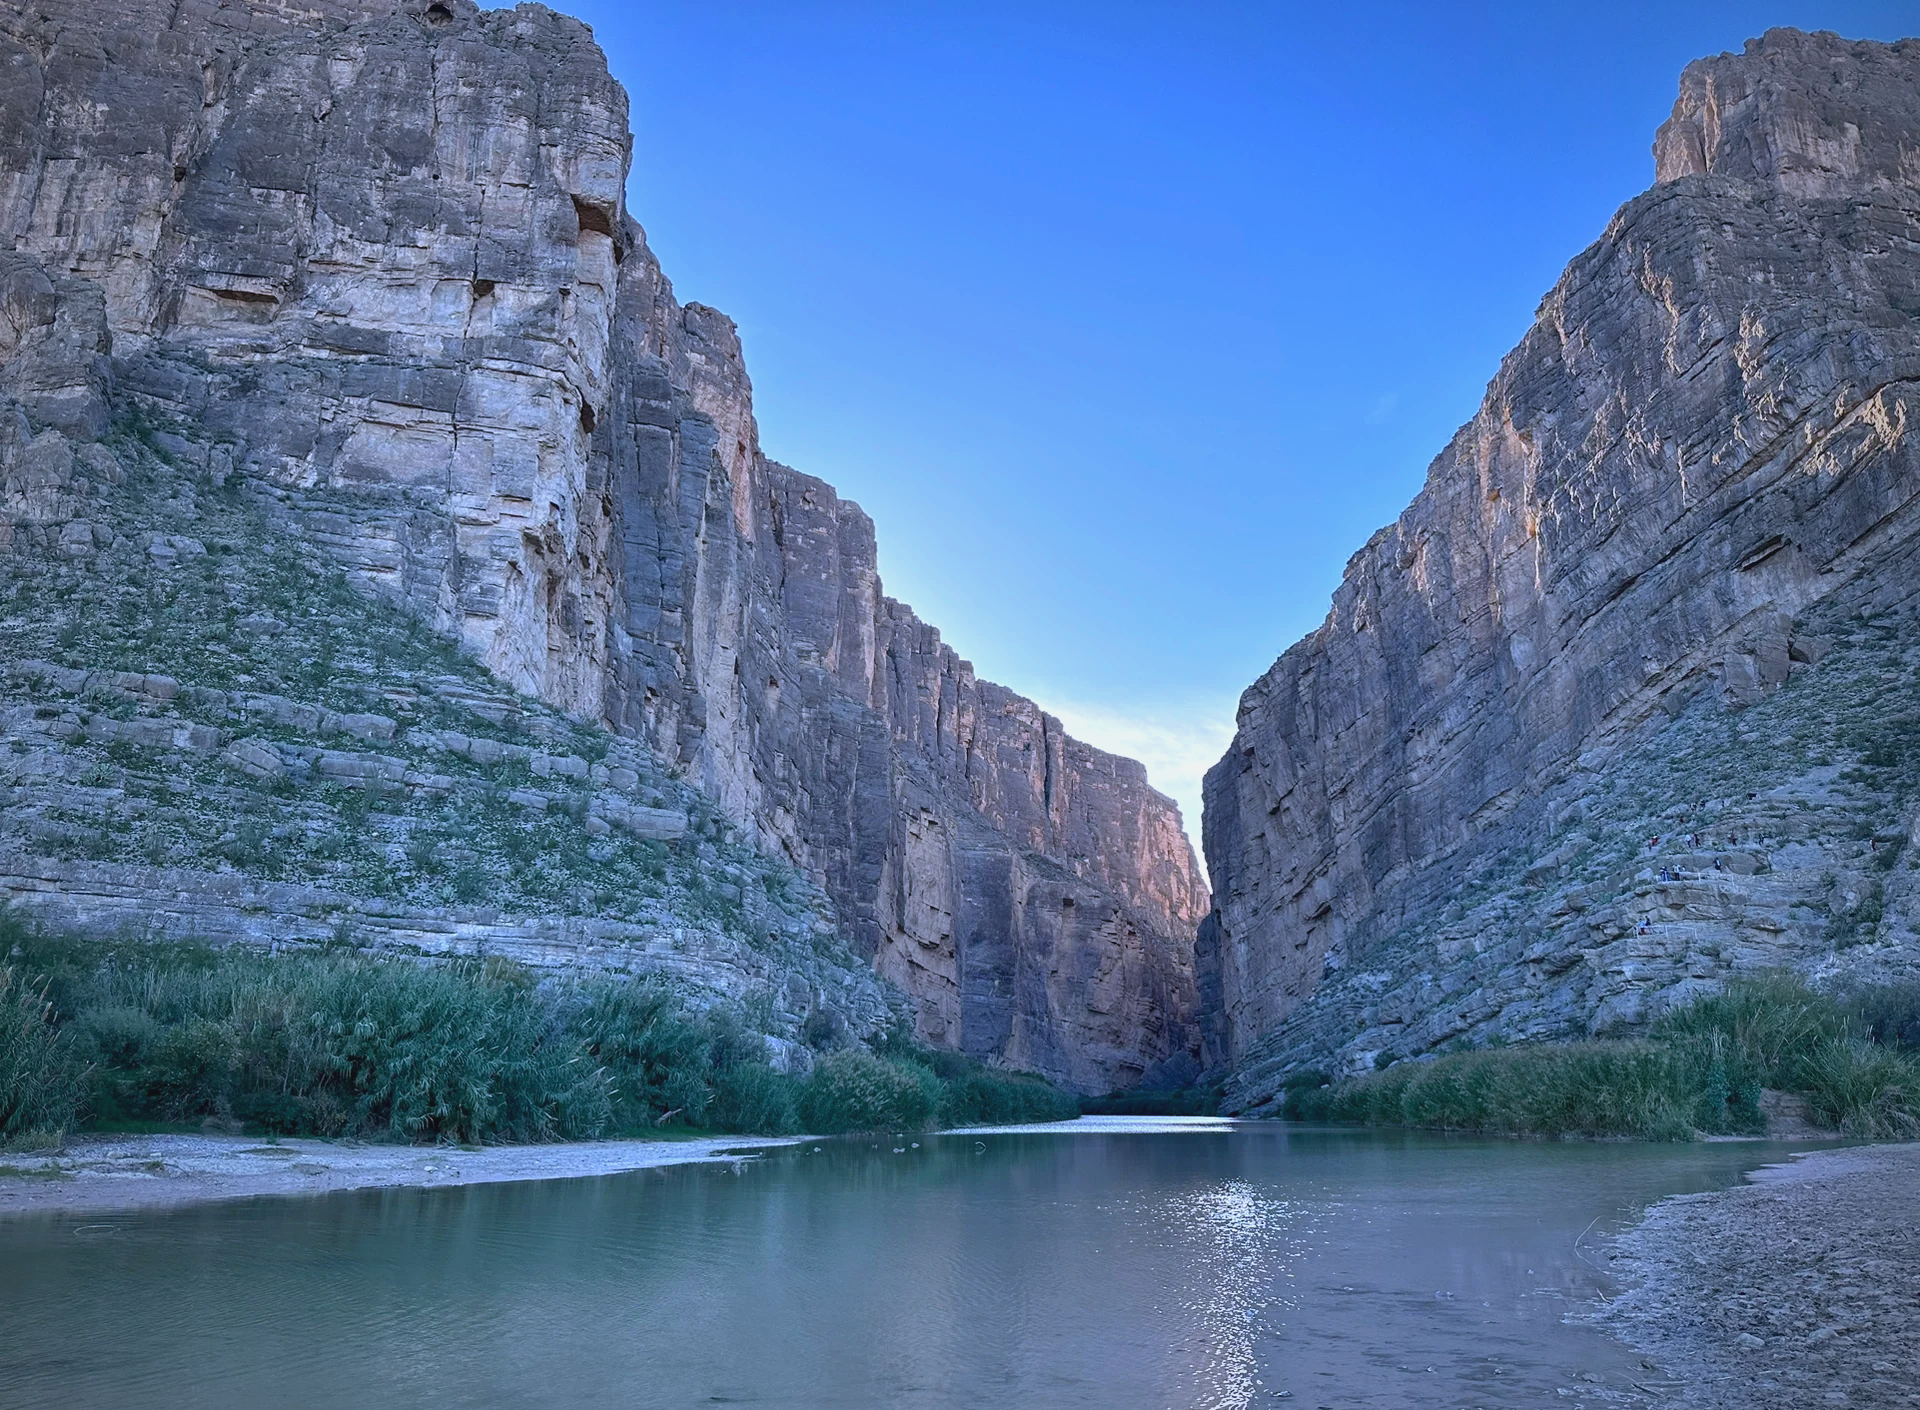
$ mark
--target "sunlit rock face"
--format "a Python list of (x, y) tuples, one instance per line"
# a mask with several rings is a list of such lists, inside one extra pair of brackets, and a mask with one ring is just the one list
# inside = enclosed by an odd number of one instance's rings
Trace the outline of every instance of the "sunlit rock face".
[[(460, 633), (504, 680), (574, 710), (597, 710), (606, 673), (606, 492), (589, 467), (591, 409), (608, 398), (619, 219), (628, 145), (625, 101), (584, 26), (541, 11), (493, 12), (440, 3), (405, 5), (383, 19), (348, 27), (371, 6), (188, 7), (171, 28), (155, 28), (151, 7), (78, 6), (35, 7), (17, 19), (0, 122), (5, 222), (15, 248), (100, 288), (124, 391), (154, 397), (244, 444), (246, 466), (290, 489), (362, 490), (383, 507), (379, 519), (338, 528), (354, 566)], [(330, 22), (282, 24), (316, 10)]]
[(482, 12), (467, 0), (190, 0), (178, 6), (51, 0), (0, 10), (0, 215), (16, 256), (0, 273), (13, 345), (1, 394), (25, 410), (5, 434), (12, 497), (57, 497), (65, 465), (16, 468), (41, 435), (86, 440), (114, 414), (182, 418), (220, 447), (209, 470), (271, 485), (279, 506), (366, 588), (407, 603), (517, 689), (646, 741), (777, 851), (823, 880), (850, 940), (909, 995), (919, 1036), (1093, 1089), (1186, 1078), (1199, 1071), (1191, 933), (1209, 902), (1173, 803), (1150, 788), (1140, 766), (1073, 741), (1035, 704), (984, 681), (878, 582), (872, 521), (828, 486), (761, 456), (741, 348), (728, 318), (675, 297), (623, 202), (630, 150), (626, 98), (584, 25), (537, 5)]
[(1906, 679), (1920, 478), (1912, 420), (1920, 398), (1920, 40), (1887, 45), (1775, 30), (1745, 50), (1692, 64), (1656, 144), (1657, 181), (1572, 262), (1409, 508), (1353, 556), (1324, 625), (1285, 653), (1242, 697), (1235, 743), (1206, 779), (1205, 844), (1218, 912), (1202, 931), (1200, 986), (1209, 1003), (1208, 1059), (1239, 1068), (1233, 1100), (1257, 1107), (1291, 1071), (1356, 1070), (1454, 1043), (1576, 1034), (1633, 1023), (1731, 973), (1768, 964), (1901, 969), (1914, 963), (1903, 876), (1886, 862), (1914, 821), (1858, 731), (1907, 708), (1870, 682)]

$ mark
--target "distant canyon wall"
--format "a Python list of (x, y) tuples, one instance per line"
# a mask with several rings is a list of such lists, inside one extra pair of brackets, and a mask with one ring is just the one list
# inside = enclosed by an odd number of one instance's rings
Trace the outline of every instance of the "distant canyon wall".
[(773, 849), (822, 879), (855, 946), (910, 996), (919, 1037), (1089, 1089), (1186, 1080), (1200, 1068), (1192, 932), (1210, 902), (1173, 803), (1149, 787), (1142, 766), (1074, 741), (1036, 704), (983, 680), (906, 607), (881, 592), (871, 520), (827, 485), (762, 456), (738, 336), (723, 314), (677, 300), (624, 203), (631, 144), (626, 98), (585, 26), (537, 5), (482, 12), (466, 0), (47, 3), (0, 7), (0, 219), (16, 253), (6, 310), (18, 330), (52, 328), (52, 309), (89, 304), (99, 346), (76, 362), (86, 386), (36, 388), (33, 417), (52, 424), (59, 403), (189, 421), (223, 447), (209, 473), (253, 476), (367, 588), (408, 603), (516, 688), (649, 743)]
[[(1734, 813), (1765, 803), (1795, 736), (1725, 725), (1723, 756), (1754, 770), (1743, 785), (1691, 783), (1669, 719), (1727, 720), (1811, 672), (1834, 638), (1806, 624), (1831, 604), (1873, 615), (1909, 599), (1920, 520), (1920, 41), (1881, 44), (1775, 30), (1745, 50), (1692, 64), (1656, 144), (1656, 185), (1622, 207), (1599, 240), (1574, 259), (1409, 508), (1352, 557), (1324, 625), (1289, 650), (1242, 697), (1234, 743), (1206, 780), (1204, 842), (1218, 907), (1202, 930), (1200, 970), (1211, 1063), (1267, 1072), (1236, 1095), (1256, 1106), (1291, 1069), (1331, 1062), (1351, 1070), (1461, 1040), (1577, 1034), (1644, 1011), (1640, 994), (1682, 996), (1741, 968), (1832, 956), (1839, 911), (1792, 911), (1800, 897), (1738, 891), (1768, 855), (1720, 853), (1760, 829)], [(1852, 862), (1800, 858), (1781, 841), (1774, 876), (1802, 866), (1808, 890), (1834, 890)], [(1848, 786), (1840, 759), (1804, 764), (1811, 808)], [(1602, 800), (1631, 754), (1648, 816)], [(1678, 832), (1696, 855), (1667, 856)], [(1585, 859), (1591, 884), (1564, 884)]]

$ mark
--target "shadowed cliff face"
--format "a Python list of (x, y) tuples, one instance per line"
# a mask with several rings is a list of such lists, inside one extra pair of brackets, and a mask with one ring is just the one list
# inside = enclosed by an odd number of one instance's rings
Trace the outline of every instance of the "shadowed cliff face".
[(909, 994), (919, 1035), (1094, 1090), (1198, 1072), (1191, 934), (1209, 902), (1172, 803), (1149, 788), (1141, 766), (1073, 741), (1035, 704), (983, 681), (878, 582), (871, 520), (827, 486), (760, 455), (747, 376), (732, 323), (709, 308), (678, 304), (623, 203), (630, 142), (625, 99), (585, 26), (538, 6), (481, 12), (466, 0), (185, 2), (159, 22), (149, 5), (50, 3), (0, 10), (0, 215), (19, 258), (4, 274), (19, 332), (2, 391), (28, 410), (19, 439), (50, 425), (82, 441), (130, 407), (193, 428), (213, 476), (238, 473), (271, 487), (277, 512), (335, 555), (354, 579), (456, 636), (507, 684), (647, 742), (783, 856), (822, 880), (855, 947)]
[[(976, 676), (931, 627), (881, 591), (871, 519), (824, 483), (757, 455), (748, 389), (731, 323), (696, 304), (621, 335), (643, 349), (653, 338), (684, 371), (638, 358), (612, 409), (611, 458), (637, 468), (615, 485), (614, 515), (624, 551), (623, 619), (616, 623), (608, 717), (677, 757), (733, 815), (752, 819), (768, 845), (824, 878), (858, 949), (913, 997), (916, 1030), (927, 1042), (992, 1055), (1090, 1088), (1198, 1074), (1190, 935), (1207, 899), (1174, 805), (1148, 786), (1142, 766), (1072, 740), (1038, 705)], [(631, 280), (659, 282), (650, 261), (635, 260)], [(656, 306), (622, 294), (622, 313)]]
[[(1622, 208), (1600, 240), (1573, 261), (1410, 507), (1352, 558), (1324, 626), (1288, 651), (1242, 698), (1235, 743), (1206, 779), (1205, 843), (1219, 910), (1202, 934), (1202, 990), (1219, 992), (1208, 1054), (1278, 1081), (1290, 1068), (1412, 1055), (1446, 1041), (1578, 1033), (1641, 1013), (1638, 995), (1674, 994), (1745, 964), (1808, 960), (1832, 945), (1730, 893), (1669, 914), (1599, 912), (1638, 885), (1632, 848), (1611, 859), (1616, 841), (1695, 830), (1711, 810), (1675, 765), (1657, 785), (1682, 791), (1646, 816), (1597, 805), (1617, 767), (1651, 765), (1675, 716), (1724, 732), (1698, 747), (1758, 754), (1734, 715), (1801, 674), (1832, 644), (1802, 620), (1828, 603), (1890, 611), (1920, 528), (1920, 465), (1910, 424), (1920, 394), (1920, 41), (1890, 46), (1776, 30), (1744, 52), (1693, 64), (1657, 144), (1659, 184)], [(1582, 856), (1611, 858), (1572, 903), (1554, 883)], [(1763, 923), (1781, 944), (1740, 951)]]

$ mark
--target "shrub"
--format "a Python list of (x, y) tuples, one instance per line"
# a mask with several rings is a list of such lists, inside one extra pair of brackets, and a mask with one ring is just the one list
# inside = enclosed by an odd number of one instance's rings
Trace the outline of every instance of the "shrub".
[(1860, 1040), (1830, 1040), (1802, 1061), (1799, 1083), (1816, 1118), (1848, 1135), (1878, 1139), (1910, 1139), (1920, 1134), (1920, 1062), (1909, 1055)]
[(873, 1050), (878, 1056), (931, 1071), (941, 1089), (937, 1122), (951, 1126), (1020, 1124), (1074, 1120), (1084, 1111), (1082, 1100), (1033, 1074), (990, 1068), (978, 1058), (964, 1053), (925, 1047), (916, 1040), (904, 1015), (896, 1015), (893, 1023), (874, 1040)]
[(234, 1120), (277, 1132), (456, 1140), (532, 1140), (599, 1134), (611, 1120), (607, 1081), (560, 1020), (557, 1003), (535, 990), (516, 966), (461, 964), (437, 967), (346, 953), (313, 952), (275, 957), (252, 951), (217, 952), (189, 945), (85, 945), (32, 936), (24, 947), (49, 961), (49, 993), (73, 1043), (94, 1056), (94, 1113), (108, 1122)]
[(1876, 1137), (1920, 1135), (1920, 1061), (1893, 1045), (1920, 1034), (1920, 987), (1868, 989), (1845, 1001), (1812, 990), (1795, 975), (1775, 973), (1735, 982), (1656, 1023), (1650, 1040), (1504, 1048), (1450, 1055), (1331, 1085), (1319, 1085), (1317, 1072), (1287, 1083), (1282, 1111), (1293, 1119), (1345, 1121), (1520, 1133), (1572, 1133), (1686, 1140), (1694, 1134), (1762, 1132), (1761, 1091), (1769, 1087), (1804, 1091), (1815, 1117), (1849, 1134)]
[(1574, 1133), (1593, 1135), (1626, 1135), (1658, 1140), (1689, 1139), (1696, 1096), (1684, 1065), (1669, 1051), (1650, 1044), (1590, 1043), (1559, 1046), (1535, 1046), (1448, 1055), (1429, 1062), (1403, 1062), (1385, 1071), (1327, 1087), (1290, 1089), (1285, 1114), (1300, 1120), (1345, 1121), (1519, 1134)]
[(764, 1063), (742, 1063), (722, 1069), (715, 1077), (708, 1120), (717, 1129), (767, 1135), (789, 1134), (800, 1128), (795, 1106), (796, 1084), (792, 1078), (777, 1073)]
[[(1079, 1105), (1084, 1114), (1130, 1116), (1212, 1116), (1217, 1114), (1222, 1095), (1220, 1087), (1191, 1087), (1171, 1090), (1139, 1090), (1114, 1092), (1103, 1096), (1082, 1099)], [(1330, 1081), (1323, 1073), (1313, 1072), (1288, 1079), (1287, 1087), (1317, 1087)]]
[(33, 984), (11, 967), (0, 967), (0, 1145), (31, 1141), (37, 1136), (62, 1134), (75, 1120), (82, 1105), (87, 1071), (69, 1043), (56, 1028), (43, 984)]
[(709, 1096), (709, 1036), (705, 1029), (684, 1011), (670, 989), (658, 981), (598, 981), (584, 991), (584, 1001), (567, 1022), (588, 1058), (604, 1073), (610, 1089), (610, 1130), (618, 1132), (640, 1132), (676, 1117), (685, 1125), (699, 1125), (706, 1119)]
[(1752, 1069), (1766, 1087), (1788, 1086), (1797, 1062), (1824, 1042), (1851, 1034), (1852, 1020), (1840, 1003), (1807, 987), (1797, 976), (1778, 972), (1730, 983), (1721, 993), (1704, 997), (1664, 1018), (1654, 1028), (1653, 1037), (1686, 1045), (1701, 1045), (1716, 1035), (1723, 1039), (1722, 1058), (1741, 1070)]
[(820, 1062), (800, 1094), (797, 1113), (806, 1130), (826, 1134), (857, 1131), (910, 1131), (932, 1127), (940, 1111), (942, 1094), (938, 1078), (930, 1069), (916, 1062), (881, 1058), (860, 1050), (843, 1050)]
[[(760, 1133), (924, 1128), (935, 1123), (1054, 1121), (1078, 1115), (1075, 1100), (1035, 1078), (993, 1072), (958, 1054), (929, 1055), (953, 1076), (946, 1082), (915, 1056), (879, 1057), (851, 1048), (830, 1058), (804, 1083), (771, 1071), (765, 1037), (742, 1010), (722, 1004), (700, 1013), (663, 980), (605, 978), (582, 984), (543, 982), (527, 968), (497, 958), (435, 966), (359, 953), (349, 943), (282, 955), (184, 944), (89, 943), (38, 933), (0, 910), (0, 946), (44, 978), (30, 993), (9, 976), (0, 1018), (0, 1137), (22, 1122), (63, 1127), (85, 1096), (95, 1119), (109, 1124), (235, 1122), (272, 1132), (468, 1142), (549, 1140), (651, 1132), (665, 1122)], [(36, 1088), (19, 1073), (59, 1077)], [(42, 1090), (69, 1093), (48, 1106)]]
[(1920, 1052), (1920, 982), (1877, 986), (1857, 991), (1848, 997), (1847, 1006), (1871, 1041), (1910, 1052)]
[(999, 1073), (983, 1069), (943, 1084), (942, 1123), (957, 1126), (1017, 1124), (1070, 1120), (1080, 1115), (1080, 1103), (1072, 1096), (1036, 1078)]
[(1709, 1134), (1757, 1134), (1765, 1130), (1765, 1118), (1760, 1107), (1761, 1093), (1771, 1074), (1768, 1069), (1726, 1034), (1714, 1030), (1676, 1044), (1674, 1050), (1696, 1094), (1692, 1116), (1693, 1128)]

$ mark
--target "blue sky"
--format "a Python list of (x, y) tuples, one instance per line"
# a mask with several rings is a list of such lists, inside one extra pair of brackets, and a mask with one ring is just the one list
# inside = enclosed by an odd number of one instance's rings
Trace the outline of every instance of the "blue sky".
[(1920, 32), (1915, 3), (1357, 5), (1046, 3), (743, 4), (719, 0), (556, 0), (591, 24), (631, 97), (636, 150), (628, 198), (682, 299), (719, 306), (740, 323), (766, 452), (832, 483), (877, 520), (883, 580), (986, 676), (1034, 697), (1090, 741), (1141, 757), (1198, 834), (1198, 776), (1227, 745), (1238, 694), (1321, 618), (1347, 557), (1406, 504), (1565, 264), (1652, 175), (1650, 144), (1685, 63), (1782, 23), (1877, 39)]

